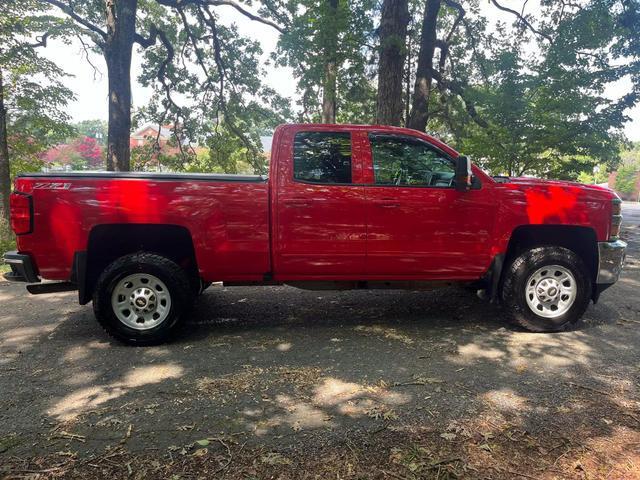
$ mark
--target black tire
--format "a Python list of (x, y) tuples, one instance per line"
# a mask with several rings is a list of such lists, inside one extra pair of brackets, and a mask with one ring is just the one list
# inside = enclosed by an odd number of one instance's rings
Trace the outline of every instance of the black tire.
[[(184, 270), (171, 260), (158, 255), (147, 253), (138, 253), (119, 258), (108, 266), (99, 277), (93, 296), (93, 307), (96, 318), (109, 335), (124, 343), (131, 345), (143, 346), (160, 344), (168, 340), (183, 323), (185, 314), (193, 302), (193, 295), (189, 278)], [(111, 299), (114, 290), (119, 281), (131, 274), (144, 273), (155, 276), (163, 282), (167, 289), (170, 296), (171, 303), (167, 317), (159, 324), (147, 330), (138, 330), (130, 327), (118, 319), (113, 309)]]
[[(538, 247), (526, 251), (513, 260), (506, 270), (503, 279), (501, 295), (502, 302), (508, 313), (512, 322), (532, 332), (555, 332), (562, 331), (574, 324), (582, 317), (591, 299), (592, 287), (591, 276), (582, 259), (570, 250), (560, 247)], [(570, 271), (575, 280), (577, 290), (574, 302), (565, 313), (555, 318), (547, 318), (536, 313), (529, 305), (526, 298), (526, 281), (540, 268), (552, 265), (559, 265)]]

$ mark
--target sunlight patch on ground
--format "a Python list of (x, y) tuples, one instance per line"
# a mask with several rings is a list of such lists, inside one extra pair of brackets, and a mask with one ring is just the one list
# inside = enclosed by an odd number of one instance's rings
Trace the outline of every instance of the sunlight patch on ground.
[(376, 398), (385, 403), (396, 405), (400, 405), (407, 402), (411, 396), (402, 393), (389, 391), (381, 387), (375, 386), (367, 386), (352, 382), (347, 382), (333, 377), (329, 377), (324, 379), (322, 383), (315, 388), (314, 403), (323, 406), (334, 406), (342, 404), (347, 401), (359, 398), (368, 397)]
[(482, 399), (493, 407), (500, 411), (505, 412), (505, 411), (519, 414), (529, 410), (528, 402), (526, 398), (518, 394), (513, 390), (509, 388), (503, 388), (498, 390), (493, 390), (481, 395)]
[(0, 347), (6, 348), (11, 347), (18, 347), (22, 348), (35, 342), (39, 337), (44, 336), (52, 332), (56, 326), (54, 323), (49, 325), (43, 325), (35, 327), (20, 327), (7, 330), (3, 332), (0, 341)]
[(414, 340), (409, 336), (398, 332), (397, 329), (388, 327), (380, 326), (364, 326), (360, 325), (355, 327), (354, 330), (360, 332), (367, 334), (380, 336), (392, 340), (399, 341), (407, 345), (410, 345), (414, 343)]
[(183, 373), (183, 368), (173, 364), (164, 364), (143, 367), (130, 370), (122, 379), (109, 384), (79, 389), (57, 401), (48, 413), (59, 420), (66, 421), (71, 420), (81, 414), (98, 407), (111, 400), (121, 397), (131, 390), (151, 384), (155, 384), (170, 379), (175, 379), (181, 377)]
[(85, 344), (79, 345), (75, 345), (69, 348), (65, 353), (63, 357), (64, 362), (69, 363), (77, 362), (84, 360), (88, 358), (93, 354), (95, 350), (104, 350), (109, 348), (110, 344), (108, 342), (92, 341)]
[(511, 332), (505, 335), (477, 336), (472, 342), (457, 345), (457, 355), (451, 355), (447, 357), (452, 363), (462, 366), (472, 366), (479, 361), (497, 362), (506, 365), (520, 373), (543, 364), (545, 368), (563, 368), (574, 365), (588, 365), (592, 360), (593, 348), (586, 343), (590, 338), (583, 332), (556, 333), (552, 335), (515, 332)]
[[(614, 426), (608, 435), (604, 435), (588, 439), (585, 446), (576, 458), (562, 459), (558, 462), (558, 467), (575, 472), (577, 464), (584, 478), (633, 479), (640, 479), (640, 451), (638, 447), (640, 443), (640, 431), (622, 426)], [(611, 420), (604, 418), (603, 421), (611, 422)]]
[[(263, 420), (258, 417), (253, 425), (253, 430), (256, 435), (261, 436), (267, 434), (269, 430), (282, 425), (286, 425), (296, 431), (306, 429), (329, 428), (336, 425), (332, 419), (333, 417), (323, 410), (308, 402), (294, 398), (288, 395), (280, 394), (275, 397), (277, 405), (283, 412)], [(250, 416), (259, 415), (260, 412), (254, 411), (252, 412), (244, 412)]]
[(273, 428), (284, 426), (291, 428), (295, 431), (307, 429), (334, 428), (338, 426), (340, 417), (362, 418), (360, 417), (382, 418), (393, 421), (398, 417), (394, 407), (398, 409), (412, 400), (412, 395), (387, 390), (387, 385), (365, 385), (332, 377), (325, 377), (313, 389), (310, 398), (301, 392), (295, 395), (279, 393), (274, 396), (274, 401), (270, 407), (274, 407), (278, 412), (271, 414), (265, 414), (264, 410), (259, 408), (248, 408), (243, 411), (243, 415), (248, 419), (249, 429), (259, 436), (268, 434)]

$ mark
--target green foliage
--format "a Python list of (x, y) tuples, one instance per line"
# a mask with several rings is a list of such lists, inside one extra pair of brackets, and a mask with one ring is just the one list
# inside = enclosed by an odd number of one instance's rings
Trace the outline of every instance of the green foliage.
[(640, 170), (640, 142), (637, 142), (630, 144), (630, 147), (623, 150), (621, 154), (621, 163), (624, 165), (636, 165)]
[(640, 174), (640, 169), (638, 166), (631, 164), (621, 166), (618, 170), (615, 182), (615, 190), (626, 195), (630, 195), (634, 193)]
[(258, 170), (264, 172), (267, 168), (266, 162), (268, 157), (263, 153), (259, 158), (253, 158), (250, 151), (243, 145), (241, 141), (225, 128), (222, 127), (217, 129), (207, 139), (208, 155), (202, 155), (194, 162), (187, 166), (186, 171), (196, 171), (202, 168), (206, 171), (225, 173), (253, 173), (252, 165), (260, 162), (261, 164)]
[(173, 141), (179, 152), (180, 159), (164, 159), (175, 168), (184, 168), (183, 165), (194, 165), (194, 150), (196, 145), (214, 144), (220, 128), (235, 138), (234, 143), (242, 146), (246, 160), (255, 172), (264, 173), (265, 169), (259, 136), (291, 117), (288, 101), (263, 84), (264, 70), (260, 62), (262, 52), (259, 43), (241, 36), (235, 24), (227, 25), (220, 20), (216, 9), (196, 4), (181, 6), (184, 17), (157, 5), (148, 10), (146, 20), (161, 28), (172, 47), (172, 55), (167, 59), (167, 44), (158, 44), (145, 50), (143, 72), (139, 78), (141, 83), (152, 88), (155, 93), (150, 103), (137, 113), (137, 120), (173, 126)]
[[(528, 25), (513, 15), (513, 27), (499, 22), (495, 31), (489, 30), (476, 1), (465, 2), (466, 18), (450, 37), (448, 62), (438, 65), (439, 72), (448, 83), (436, 82), (429, 102), (430, 120), (428, 129), (448, 139), (494, 174), (523, 175), (572, 179), (600, 164), (612, 171), (618, 164), (626, 109), (636, 103), (640, 94), (640, 21), (640, 3), (617, 0), (590, 0), (572, 4), (550, 1), (541, 1), (543, 8), (527, 16)], [(605, 94), (606, 87), (625, 77), (632, 80), (633, 86), (619, 99), (609, 99)], [(444, 9), (439, 19), (438, 38), (447, 38), (455, 11)]]
[[(9, 226), (4, 218), (0, 217), (0, 257), (5, 252), (16, 249), (15, 242), (15, 237)], [(0, 263), (0, 267), (2, 266)]]
[[(451, 143), (494, 174), (531, 175), (597, 182), (622, 161), (625, 166), (639, 156), (638, 146), (620, 155), (627, 110), (640, 101), (640, 2), (625, 0), (580, 0), (573, 2), (541, 0), (538, 10), (523, 5), (524, 19), (501, 11), (514, 22), (489, 28), (493, 3), (481, 10), (481, 0), (464, 0), (464, 19), (453, 2), (443, 2), (438, 21), (433, 86), (428, 100), (429, 130)], [(226, 6), (202, 2), (166, 2), (155, 0), (139, 0), (136, 30), (140, 38), (150, 38), (152, 32), (163, 32), (145, 51), (139, 82), (155, 91), (151, 103), (137, 112), (137, 120), (173, 126), (170, 152), (149, 144), (132, 152), (134, 169), (169, 169), (191, 171), (266, 172), (267, 160), (260, 148), (259, 136), (294, 117), (288, 101), (263, 84), (265, 73), (260, 44), (245, 37), (218, 12)], [(298, 121), (320, 121), (322, 91), (328, 64), (337, 64), (337, 122), (370, 123), (375, 117), (376, 33), (380, 3), (372, 0), (267, 0), (237, 3), (275, 22), (282, 34), (271, 62), (293, 68), (300, 99)], [(13, 154), (16, 164), (35, 169), (41, 149), (62, 136), (67, 119), (60, 113), (71, 95), (58, 82), (64, 74), (32, 53), (0, 63), (23, 89), (12, 89)], [(0, 21), (0, 54), (12, 49), (17, 24), (23, 38), (46, 29), (67, 39), (73, 32), (95, 39), (96, 35), (68, 19), (21, 13), (36, 11), (41, 2), (11, 0)], [(409, 0), (411, 19), (408, 36), (405, 103), (409, 104), (413, 87), (425, 2)], [(102, 29), (105, 24), (103, 0), (73, 2), (75, 13)], [(105, 122), (87, 121), (75, 125), (79, 134), (106, 140)], [(630, 84), (620, 99), (608, 99), (608, 86)], [(54, 79), (53, 86), (40, 80), (43, 74)], [(594, 166), (601, 166), (598, 178), (592, 176)]]
[(375, 74), (368, 63), (373, 33), (372, 19), (375, 2), (368, 0), (337, 0), (337, 13), (333, 13), (327, 0), (305, 0), (301, 1), (287, 1), (281, 7), (287, 16), (287, 29), (281, 36), (274, 57), (276, 64), (293, 68), (298, 82), (299, 104), (300, 108), (299, 121), (320, 121), (321, 90), (327, 62), (335, 60), (338, 69), (337, 96), (337, 121), (342, 122), (351, 122), (362, 123), (372, 122), (375, 117), (375, 93), (373, 78)]
[(64, 25), (59, 18), (42, 13), (42, 7), (38, 2), (10, 0), (3, 7), (3, 11), (0, 17), (0, 68), (3, 74), (5, 105), (7, 112), (7, 128), (11, 173), (38, 170), (42, 164), (39, 156), (49, 146), (66, 138), (75, 131), (69, 124), (69, 115), (65, 112), (67, 103), (73, 99), (74, 95), (63, 83), (66, 75), (56, 64), (44, 58), (39, 51), (37, 37), (47, 31), (50, 37), (65, 34)]
[(578, 174), (577, 179), (578, 182), (586, 184), (599, 184), (606, 183), (608, 179), (608, 174), (606, 170), (606, 166), (602, 165), (598, 165), (594, 168), (594, 172), (592, 173), (586, 171), (582, 171)]
[(108, 123), (103, 120), (95, 119), (97, 120), (85, 120), (73, 124), (73, 126), (78, 135), (96, 139), (102, 147), (106, 147), (108, 127)]

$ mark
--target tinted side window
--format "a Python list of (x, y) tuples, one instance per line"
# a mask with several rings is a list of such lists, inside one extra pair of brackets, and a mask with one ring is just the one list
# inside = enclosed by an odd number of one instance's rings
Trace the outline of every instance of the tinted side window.
[(351, 138), (350, 133), (346, 132), (329, 133), (325, 132), (300, 132), (295, 135), (294, 144), (294, 179), (316, 183), (352, 183)]
[(452, 187), (455, 175), (455, 167), (452, 161), (434, 148), (423, 142), (406, 138), (378, 135), (371, 135), (370, 140), (373, 159), (373, 165), (376, 184), (385, 185), (412, 186)]

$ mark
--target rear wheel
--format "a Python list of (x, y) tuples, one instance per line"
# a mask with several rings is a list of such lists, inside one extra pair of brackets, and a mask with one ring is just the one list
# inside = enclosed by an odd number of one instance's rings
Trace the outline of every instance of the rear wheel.
[(108, 333), (119, 340), (132, 345), (148, 345), (161, 343), (169, 339), (184, 319), (184, 313), (192, 303), (193, 297), (189, 279), (184, 270), (167, 258), (153, 254), (141, 253), (122, 257), (111, 264), (105, 269), (99, 278), (93, 298), (94, 313), (98, 321)]
[(515, 323), (531, 331), (540, 332), (561, 331), (578, 321), (584, 313), (590, 301), (592, 286), (589, 272), (582, 260), (573, 251), (560, 247), (537, 247), (524, 252), (512, 262), (505, 273), (502, 291), (502, 300), (512, 319)]

